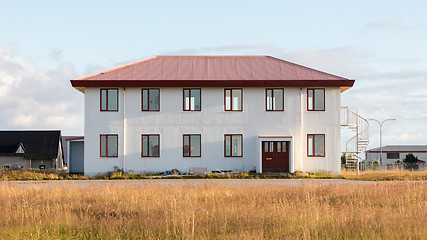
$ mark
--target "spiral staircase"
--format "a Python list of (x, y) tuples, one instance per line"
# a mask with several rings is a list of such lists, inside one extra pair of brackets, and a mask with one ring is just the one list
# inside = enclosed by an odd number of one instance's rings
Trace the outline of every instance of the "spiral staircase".
[(358, 162), (361, 162), (361, 157), (359, 156), (361, 152), (365, 151), (369, 143), (369, 124), (367, 120), (359, 115), (357, 108), (345, 107), (341, 107), (341, 127), (347, 127), (355, 133), (355, 135), (347, 141), (345, 151), (345, 165), (346, 169), (359, 171), (359, 167)]

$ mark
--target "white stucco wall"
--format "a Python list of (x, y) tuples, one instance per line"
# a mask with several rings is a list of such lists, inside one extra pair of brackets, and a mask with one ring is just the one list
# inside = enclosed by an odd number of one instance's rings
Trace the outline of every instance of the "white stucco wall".
[[(85, 174), (90, 175), (111, 171), (116, 167), (134, 172), (156, 172), (168, 170), (175, 168), (186, 173), (191, 167), (202, 167), (208, 170), (223, 170), (246, 171), (255, 169), (259, 172), (261, 168), (259, 158), (259, 136), (292, 136), (293, 142), (294, 164), (294, 170), (309, 171), (319, 171), (323, 170), (340, 173), (340, 89), (336, 88), (326, 88), (325, 94), (326, 102), (326, 111), (307, 112), (306, 108), (307, 100), (307, 88), (285, 88), (285, 112), (265, 112), (265, 88), (243, 88), (243, 112), (224, 112), (224, 88), (202, 88), (202, 112), (182, 112), (183, 88), (161, 88), (160, 95), (160, 112), (141, 112), (141, 88), (133, 88), (119, 89), (119, 112), (100, 112), (99, 88), (85, 88), (85, 161), (84, 166)], [(119, 149), (117, 158), (99, 158), (99, 134), (118, 134)], [(160, 158), (141, 158), (141, 134), (160, 134)], [(182, 148), (183, 141), (182, 134), (201, 134), (202, 149), (201, 157), (183, 157)], [(224, 134), (243, 134), (243, 157), (224, 157)], [(307, 134), (325, 134), (325, 157), (307, 157)], [(124, 108), (124, 92), (126, 92), (126, 108)]]

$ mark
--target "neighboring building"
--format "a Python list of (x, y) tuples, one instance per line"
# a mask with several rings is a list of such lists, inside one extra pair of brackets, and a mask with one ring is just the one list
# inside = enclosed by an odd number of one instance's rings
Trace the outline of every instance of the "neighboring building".
[[(407, 154), (411, 153), (419, 159), (419, 164), (423, 165), (427, 159), (427, 145), (388, 145), (382, 147), (382, 165), (395, 164), (399, 158), (402, 162)], [(380, 147), (368, 150), (365, 152), (367, 161), (373, 162), (376, 160), (380, 160)]]
[(29, 168), (40, 169), (50, 169), (63, 168), (64, 161), (63, 160), (63, 150), (61, 140), (61, 131), (57, 130), (58, 131), (0, 131), (0, 166), (5, 169), (16, 169), (21, 168), (25, 169)]
[(62, 138), (63, 140), (64, 151), (65, 161), (67, 164), (67, 173), (78, 174), (83, 174), (84, 172), (84, 137), (82, 136), (67, 136)]
[(354, 81), (268, 56), (158, 56), (71, 81), (72, 86), (85, 94), (84, 173), (90, 175), (121, 169), (134, 172), (159, 172), (176, 168), (184, 173), (192, 168), (204, 168), (209, 171), (218, 170), (247, 171), (254, 170), (258, 172), (275, 171), (287, 172), (302, 171), (328, 171), (340, 174), (340, 94), (354, 85)]

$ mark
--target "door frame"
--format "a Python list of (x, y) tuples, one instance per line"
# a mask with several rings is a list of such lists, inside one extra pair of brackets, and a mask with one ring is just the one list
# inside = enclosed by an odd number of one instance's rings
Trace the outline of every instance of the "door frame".
[(258, 146), (259, 157), (258, 172), (262, 174), (262, 142), (265, 141), (282, 141), (289, 142), (289, 173), (294, 173), (294, 145), (293, 136), (259, 136)]

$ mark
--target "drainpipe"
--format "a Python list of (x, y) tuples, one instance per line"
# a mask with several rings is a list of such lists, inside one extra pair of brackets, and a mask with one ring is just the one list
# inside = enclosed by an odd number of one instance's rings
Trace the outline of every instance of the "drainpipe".
[(127, 127), (126, 116), (126, 90), (127, 89), (123, 88), (124, 89), (123, 110), (123, 171), (125, 174), (126, 170), (126, 131)]
[(303, 132), (304, 126), (304, 120), (303, 116), (304, 112), (303, 90), (303, 88), (300, 88), (300, 165), (301, 169), (303, 167), (304, 151), (304, 130)]

